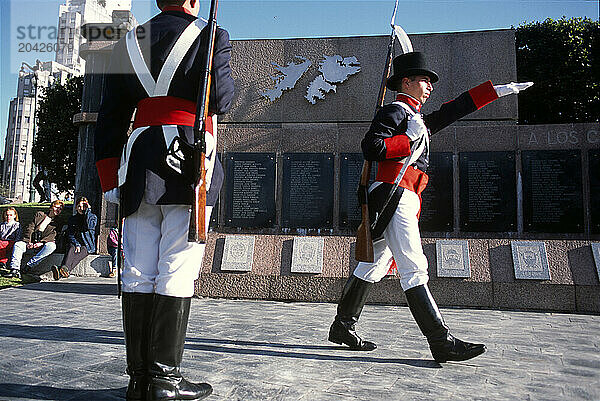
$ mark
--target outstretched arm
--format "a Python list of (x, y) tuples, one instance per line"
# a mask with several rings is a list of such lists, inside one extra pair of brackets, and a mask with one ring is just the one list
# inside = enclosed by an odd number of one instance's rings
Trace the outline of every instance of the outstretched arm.
[(463, 117), (485, 106), (500, 97), (511, 94), (516, 94), (534, 84), (532, 82), (522, 83), (511, 83), (503, 85), (498, 85), (494, 86), (490, 80), (463, 93), (453, 100), (443, 104), (440, 109), (424, 116), (424, 120), (427, 126), (433, 134), (448, 126)]

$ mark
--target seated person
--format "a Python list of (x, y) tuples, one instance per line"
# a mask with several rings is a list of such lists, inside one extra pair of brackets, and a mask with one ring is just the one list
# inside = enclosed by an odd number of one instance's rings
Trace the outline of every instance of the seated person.
[(55, 240), (57, 233), (57, 228), (55, 219), (62, 211), (64, 203), (59, 200), (55, 200), (51, 205), (47, 213), (39, 211), (34, 215), (34, 219), (25, 229), (22, 240), (15, 243), (13, 249), (11, 261), (11, 269), (8, 277), (21, 277), (21, 261), (23, 254), (27, 251), (40, 249), (26, 264), (25, 271), (29, 270), (41, 262), (46, 257), (53, 253), (56, 248)]
[(16, 241), (20, 240), (22, 235), (21, 224), (20, 226), (17, 210), (13, 207), (7, 207), (3, 213), (3, 221), (0, 225), (0, 268), (5, 268), (9, 257), (12, 253), (13, 247)]
[(92, 213), (87, 198), (81, 196), (76, 203), (76, 214), (72, 216), (68, 219), (68, 227), (66, 232), (67, 240), (67, 248), (60, 266), (52, 266), (53, 276), (55, 280), (68, 277), (72, 269), (89, 254), (96, 253), (96, 248), (95, 233), (97, 221), (97, 216)]

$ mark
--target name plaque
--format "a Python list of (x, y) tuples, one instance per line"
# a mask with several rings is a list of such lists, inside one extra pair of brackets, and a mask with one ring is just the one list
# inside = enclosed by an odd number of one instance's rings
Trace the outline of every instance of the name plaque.
[(511, 241), (511, 246), (515, 276), (516, 280), (517, 279), (551, 280), (545, 245), (544, 242), (528, 241)]
[[(354, 230), (358, 228), (362, 218), (360, 206), (358, 202), (357, 191), (361, 176), (364, 159), (362, 153), (340, 153), (340, 177), (339, 200), (339, 223), (340, 227), (348, 227)], [(375, 178), (377, 170), (377, 163), (372, 163), (369, 184), (373, 182)]]
[(282, 227), (289, 228), (333, 228), (333, 200), (334, 178), (334, 156), (330, 153), (285, 153), (283, 157), (283, 178)]
[(460, 231), (483, 232), (505, 232), (517, 230), (516, 201), (516, 176), (515, 157), (513, 152), (505, 151), (492, 151), (488, 152), (463, 152), (459, 154), (460, 206)]
[(470, 278), (471, 276), (470, 264), (467, 240), (438, 240), (436, 243), (437, 277), (449, 277)]
[(323, 263), (324, 237), (295, 237), (293, 241), (293, 246), (291, 270), (292, 273), (322, 273)]
[(592, 243), (591, 246), (592, 251), (595, 264), (598, 276), (598, 280), (600, 281), (600, 243)]
[(227, 153), (225, 157), (226, 162), (225, 187), (225, 208), (224, 225), (228, 227), (249, 227), (264, 228), (274, 226), (276, 217), (275, 196), (275, 155), (270, 153)]
[(583, 232), (583, 201), (581, 163), (581, 154), (579, 150), (535, 150), (522, 152), (523, 192), (523, 212), (524, 232), (571, 233)]
[(591, 232), (595, 234), (600, 234), (600, 149), (593, 149), (588, 152), (589, 169), (590, 201), (591, 227)]
[(225, 237), (225, 241), (221, 266), (221, 271), (236, 271), (249, 272), (252, 270), (255, 236), (229, 235)]
[(453, 201), (453, 155), (449, 152), (435, 152), (430, 154), (430, 162), (427, 172), (429, 179), (427, 187), (422, 194), (422, 202), (419, 223), (422, 231), (431, 232), (442, 232), (453, 231), (454, 214)]

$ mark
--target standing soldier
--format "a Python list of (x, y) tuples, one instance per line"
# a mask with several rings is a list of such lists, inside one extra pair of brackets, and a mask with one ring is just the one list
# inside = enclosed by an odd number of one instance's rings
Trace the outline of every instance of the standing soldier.
[[(454, 100), (443, 104), (439, 110), (425, 116), (420, 113), (421, 106), (426, 102), (433, 90), (433, 85), (438, 79), (438, 75), (428, 67), (423, 52), (409, 52), (396, 57), (393, 62), (394, 73), (387, 81), (387, 88), (399, 92), (396, 101), (381, 108), (376, 115), (361, 144), (365, 159), (378, 162), (377, 176), (369, 191), (369, 214), (371, 218), (379, 216), (372, 233), (374, 257), (374, 263), (360, 262), (345, 286), (337, 310), (337, 314), (329, 332), (329, 341), (347, 345), (353, 350), (370, 351), (376, 349), (376, 344), (361, 339), (355, 332), (355, 327), (373, 283), (378, 282), (387, 274), (391, 266), (395, 264), (411, 313), (428, 342), (434, 359), (439, 362), (468, 360), (485, 352), (485, 345), (464, 342), (451, 335), (428, 288), (428, 262), (423, 252), (418, 225), (421, 203), (421, 194), (429, 179), (425, 173), (429, 162), (429, 136), (502, 96), (518, 92), (529, 87), (533, 83), (500, 85), (494, 86), (488, 81), (462, 94)], [(395, 181), (405, 162), (409, 164), (397, 188), (392, 194)]]
[[(190, 211), (194, 196), (193, 163), (183, 150), (185, 143), (193, 145), (193, 133), (199, 85), (203, 75), (209, 33), (204, 20), (197, 18), (200, 7), (199, 0), (156, 0), (161, 13), (130, 32), (115, 45), (106, 77), (103, 97), (97, 123), (95, 140), (96, 164), (105, 198), (110, 201), (119, 201), (124, 219), (123, 236), (124, 265), (122, 277), (122, 302), (128, 373), (130, 377), (126, 395), (127, 400), (198, 400), (210, 395), (213, 387), (206, 383), (192, 383), (183, 378), (180, 371), (192, 295), (202, 262), (205, 245), (187, 241)], [(224, 113), (230, 108), (234, 91), (230, 65), (231, 46), (227, 31), (217, 27), (211, 77), (209, 116), (206, 122), (206, 167), (207, 197), (205, 215), (208, 222), (223, 180), (223, 171), (216, 154), (216, 115)], [(132, 113), (137, 108), (132, 133), (127, 135)]]

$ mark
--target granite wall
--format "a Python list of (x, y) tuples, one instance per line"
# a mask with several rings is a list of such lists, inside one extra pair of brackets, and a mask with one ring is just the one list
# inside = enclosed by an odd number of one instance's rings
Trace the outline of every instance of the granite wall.
[[(445, 232), (423, 232), (423, 247), (429, 262), (430, 286), (440, 305), (476, 307), (600, 313), (600, 283), (590, 244), (600, 242), (600, 233), (592, 225), (591, 213), (599, 207), (591, 203), (589, 176), (599, 177), (600, 171), (589, 171), (589, 152), (600, 148), (600, 127), (596, 124), (576, 124), (531, 126), (484, 124), (474, 123), (449, 127), (432, 139), (432, 151), (452, 152), (454, 197), (453, 204), (454, 225), (452, 229)], [(521, 153), (528, 150), (576, 150), (580, 152), (583, 181), (582, 189), (584, 216), (582, 230), (576, 233), (551, 233), (529, 232), (523, 223), (522, 196), (519, 200), (518, 224), (513, 231), (497, 232), (466, 232), (461, 229), (459, 156), (465, 152), (509, 151), (515, 154), (515, 182), (520, 184), (522, 172)], [(357, 265), (353, 257), (355, 240), (350, 230), (340, 226), (338, 208), (334, 206), (334, 229), (294, 233), (298, 235), (306, 234), (324, 237), (324, 260), (322, 274), (292, 273), (290, 268), (294, 235), (281, 226), (280, 213), (274, 227), (267, 229), (235, 228), (218, 225), (209, 235), (209, 242), (197, 289), (198, 295), (218, 297), (336, 302), (346, 279)], [(242, 142), (249, 137), (264, 135), (261, 145), (252, 145), (245, 148), (248, 152), (273, 152), (281, 165), (281, 152), (330, 152), (336, 155), (334, 192), (336, 205), (339, 200), (340, 153), (352, 150), (366, 126), (358, 124), (350, 128), (346, 123), (322, 123), (310, 127), (284, 124), (279, 128), (224, 125), (221, 129), (221, 146), (236, 149), (236, 137)], [(529, 240), (542, 241), (546, 247), (550, 280), (524, 280), (515, 278), (511, 245), (513, 240)], [(471, 278), (437, 277), (436, 240), (467, 239), (471, 272)], [(226, 272), (221, 270), (224, 242), (227, 235), (255, 235), (252, 272)], [(368, 302), (388, 304), (403, 304), (404, 300), (398, 278), (390, 276), (375, 286)], [(281, 140), (283, 134), (294, 138), (310, 136), (311, 140)], [(279, 172), (277, 205), (281, 205), (281, 176)], [(219, 222), (224, 218), (222, 209)]]
[[(373, 115), (389, 38), (385, 36), (233, 41), (232, 65), (237, 91), (232, 110), (220, 120), (218, 150), (222, 158), (232, 152), (271, 153), (275, 160), (275, 222), (268, 228), (231, 227), (224, 224), (224, 207), (219, 204), (196, 288), (197, 295), (216, 297), (336, 302), (346, 280), (356, 265), (353, 255), (355, 241), (352, 230), (340, 224), (338, 205), (345, 194), (340, 194), (341, 154), (360, 152), (359, 144)], [(449, 154), (449, 172), (447, 187), (452, 193), (448, 207), (438, 213), (452, 213), (448, 229), (423, 233), (423, 247), (429, 262), (430, 286), (440, 305), (600, 313), (600, 284), (591, 246), (600, 240), (598, 220), (598, 188), (600, 169), (596, 169), (600, 142), (599, 124), (581, 124), (517, 126), (518, 96), (506, 96), (432, 137), (432, 152)], [(431, 66), (441, 77), (431, 98), (424, 107), (424, 112), (435, 110), (443, 102), (488, 79), (498, 84), (516, 81), (515, 38), (513, 29), (439, 34), (410, 35), (414, 48), (427, 53)], [(581, 224), (568, 232), (533, 232), (525, 223), (523, 207), (523, 157), (556, 150), (575, 151), (573, 158), (580, 171), (572, 171), (581, 181)], [(323, 230), (291, 230), (282, 225), (282, 160), (285, 153), (331, 153), (334, 159), (333, 212), (332, 228)], [(493, 155), (487, 152), (507, 152), (510, 157), (508, 178), (515, 183), (515, 225), (504, 231), (493, 230), (473, 231), (464, 230), (460, 167), (461, 159), (472, 153)], [(89, 135), (93, 130), (100, 94), (98, 88), (113, 42), (102, 40), (86, 44), (84, 52), (88, 61), (84, 107), (74, 120), (81, 124), (81, 153), (89, 153)], [(548, 256), (549, 280), (516, 280), (510, 246), (512, 240), (543, 240)], [(468, 278), (437, 277), (436, 242), (445, 239), (467, 239), (471, 272)], [(292, 273), (293, 239), (305, 235), (323, 237), (323, 264), (321, 273)], [(256, 237), (250, 272), (222, 271), (225, 239), (233, 234)], [(390, 276), (374, 287), (369, 303), (404, 304), (398, 278)], [(116, 222), (114, 208), (101, 199), (103, 233)], [(86, 183), (98, 186), (96, 177), (91, 181), (78, 174), (78, 192), (93, 192)], [(332, 78), (331, 63), (335, 56), (348, 73)], [(307, 98), (309, 87), (316, 84), (324, 90), (318, 98)], [(82, 171), (91, 172), (90, 157), (81, 157)], [(268, 91), (286, 84), (279, 96), (267, 97)], [(290, 79), (299, 69), (298, 65), (306, 66), (297, 79)], [(329, 80), (318, 81), (321, 75)], [(388, 92), (387, 101), (394, 99)]]
[[(453, 306), (500, 309), (511, 309), (600, 313), (600, 286), (589, 241), (569, 240), (544, 240), (547, 251), (551, 280), (515, 280), (510, 243), (511, 239), (468, 239), (471, 271), (471, 278), (450, 278), (437, 276), (435, 242), (444, 238), (423, 238), (423, 247), (429, 263), (430, 289), (441, 306)], [(252, 272), (221, 272), (224, 242), (227, 234), (214, 232), (209, 234), (206, 254), (200, 276), (196, 283), (196, 294), (200, 296), (253, 299), (267, 299), (287, 301), (337, 302), (347, 278), (358, 263), (353, 259), (355, 238), (348, 236), (325, 236), (323, 272), (319, 274), (291, 273), (291, 261), (293, 236), (279, 235), (256, 235), (254, 250)], [(391, 275), (375, 285), (367, 302), (382, 304), (405, 305), (403, 293), (398, 279)]]
[[(218, 219), (210, 234), (206, 255), (197, 287), (197, 295), (218, 297), (336, 302), (346, 279), (355, 267), (353, 231), (340, 224), (338, 205), (342, 196), (339, 190), (341, 153), (360, 152), (360, 142), (372, 118), (389, 37), (364, 37), (234, 41), (232, 62), (237, 91), (232, 111), (220, 120), (218, 150), (224, 158), (229, 152), (268, 153), (274, 155), (276, 167), (275, 190), (277, 214), (273, 226), (266, 228), (230, 227), (225, 224), (224, 208), (217, 209)], [(599, 124), (578, 124), (527, 126), (517, 125), (518, 96), (506, 96), (432, 137), (432, 152), (451, 153), (452, 228), (444, 231), (423, 233), (423, 245), (430, 265), (431, 289), (441, 305), (450, 306), (590, 312), (600, 313), (600, 287), (590, 244), (600, 239), (592, 227), (590, 191), (588, 184), (582, 189), (584, 217), (581, 229), (575, 233), (552, 233), (529, 232), (523, 223), (522, 172), (521, 152), (531, 150), (579, 150), (583, 184), (589, 182), (589, 151), (600, 147)], [(441, 77), (430, 100), (424, 107), (425, 112), (437, 109), (443, 102), (488, 79), (496, 83), (516, 82), (515, 38), (512, 30), (410, 35), (415, 49), (426, 52), (433, 68)], [(511, 153), (517, 206), (514, 228), (506, 231), (478, 232), (464, 231), (461, 224), (460, 157), (468, 152), (501, 152)], [(282, 166), (284, 153), (331, 153), (334, 157), (334, 189), (333, 228), (318, 230), (289, 230), (282, 223)], [(551, 280), (517, 280), (514, 273), (510, 242), (519, 239), (544, 241), (547, 251)], [(320, 75), (324, 56), (340, 55), (340, 60), (355, 56), (361, 69), (312, 104), (305, 97), (312, 81)], [(437, 277), (436, 240), (449, 239), (468, 239), (471, 269), (471, 278)], [(298, 234), (324, 237), (324, 260), (322, 273), (291, 273), (293, 240)], [(255, 235), (252, 272), (221, 271), (225, 238), (229, 235)], [(263, 95), (281, 79), (278, 68), (307, 61), (312, 63), (290, 89), (282, 91), (278, 98), (270, 100)], [(398, 278), (391, 275), (376, 286), (368, 300), (373, 303), (404, 304), (404, 299)], [(387, 102), (394, 96), (388, 93)]]

